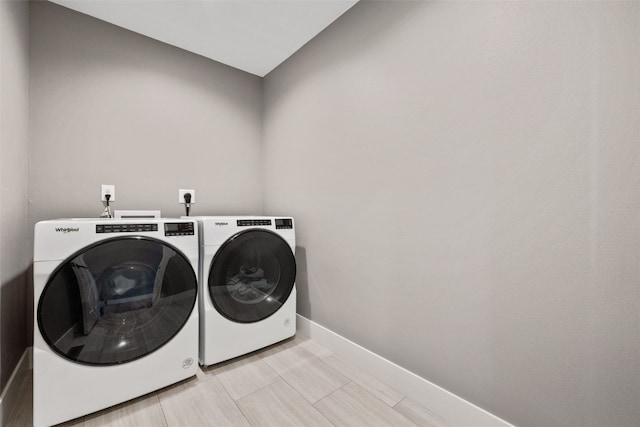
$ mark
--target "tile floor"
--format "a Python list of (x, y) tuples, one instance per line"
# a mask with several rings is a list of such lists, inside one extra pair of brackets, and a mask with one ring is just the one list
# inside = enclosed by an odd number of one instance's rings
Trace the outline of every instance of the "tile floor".
[[(63, 424), (69, 426), (187, 426), (191, 427), (206, 426), (278, 426), (418, 426), (441, 427), (448, 425), (445, 420), (364, 372), (349, 365), (336, 355), (309, 339), (298, 337), (219, 365), (199, 369), (197, 376), (139, 398)], [(8, 426), (30, 426), (32, 422), (32, 384), (30, 376), (22, 385), (20, 401), (10, 415)]]

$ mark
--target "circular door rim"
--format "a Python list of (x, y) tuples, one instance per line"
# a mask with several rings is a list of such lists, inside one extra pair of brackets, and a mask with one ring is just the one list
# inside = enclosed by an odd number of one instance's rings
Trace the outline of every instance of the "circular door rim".
[[(155, 353), (161, 349), (175, 338), (184, 328), (193, 314), (197, 306), (198, 296), (198, 286), (197, 275), (193, 267), (191, 260), (185, 255), (183, 251), (166, 241), (154, 237), (138, 235), (133, 235), (129, 236), (121, 236), (103, 239), (87, 245), (76, 251), (60, 262), (47, 276), (46, 282), (38, 296), (38, 302), (36, 312), (36, 316), (38, 331), (43, 340), (49, 349), (66, 361), (77, 364), (99, 368), (104, 367), (109, 367), (122, 365), (142, 359)], [(41, 311), (42, 297), (54, 277), (73, 259), (89, 250), (109, 242), (118, 241), (123, 240), (149, 241), (168, 247), (173, 250), (185, 260), (189, 266), (189, 270), (190, 274), (193, 278), (195, 292), (194, 299), (189, 314), (181, 325), (173, 335), (152, 351), (126, 360), (108, 363), (94, 363), (72, 359), (57, 349), (43, 332), (42, 322), (40, 313)]]
[[(258, 323), (265, 320), (279, 312), (292, 295), (295, 288), (295, 281), (297, 273), (297, 264), (295, 259), (295, 255), (289, 243), (279, 234), (270, 230), (259, 228), (250, 228), (250, 229), (239, 231), (224, 241), (217, 250), (214, 255), (208, 268), (207, 280), (205, 284), (207, 289), (206, 293), (216, 312), (226, 319), (235, 323), (244, 324), (249, 324)], [(281, 241), (289, 251), (292, 258), (293, 278), (290, 289), (286, 296), (281, 303), (281, 307), (276, 310), (269, 315), (256, 320), (247, 321), (235, 319), (230, 317), (220, 310), (211, 292), (210, 286), (211, 278), (214, 269), (214, 265), (222, 252), (239, 237), (251, 232), (263, 232), (267, 233)]]

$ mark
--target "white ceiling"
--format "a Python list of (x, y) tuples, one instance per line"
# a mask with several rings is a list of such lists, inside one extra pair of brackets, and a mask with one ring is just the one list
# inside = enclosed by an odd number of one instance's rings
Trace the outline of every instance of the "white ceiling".
[(261, 77), (270, 72), (355, 4), (359, 0), (49, 0), (56, 3), (127, 29), (195, 53)]

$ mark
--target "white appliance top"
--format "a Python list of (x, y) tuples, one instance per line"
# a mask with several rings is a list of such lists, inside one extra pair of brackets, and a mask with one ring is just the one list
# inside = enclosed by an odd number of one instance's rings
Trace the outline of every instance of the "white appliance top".
[(190, 218), (198, 220), (201, 224), (199, 228), (201, 229), (201, 240), (200, 244), (203, 246), (218, 246), (224, 243), (231, 237), (241, 232), (249, 230), (262, 229), (268, 230), (277, 234), (292, 245), (295, 246), (295, 229), (294, 218), (287, 216), (195, 216)]
[(42, 221), (35, 224), (34, 245), (34, 262), (60, 260), (91, 244), (115, 237), (145, 236), (168, 242), (190, 257), (190, 252), (197, 253), (198, 243), (197, 221), (184, 219), (172, 218), (159, 219), (155, 218), (131, 219), (80, 218), (74, 219), (62, 219)]

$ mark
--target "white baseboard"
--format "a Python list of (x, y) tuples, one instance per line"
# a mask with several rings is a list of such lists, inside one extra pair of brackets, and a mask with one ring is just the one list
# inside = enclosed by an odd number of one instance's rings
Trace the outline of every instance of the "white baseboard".
[(430, 382), (384, 358), (314, 322), (297, 314), (297, 332), (301, 335), (308, 337), (343, 358), (350, 363), (357, 366), (416, 402), (436, 413), (447, 421), (451, 427), (514, 427), (513, 425), (454, 394)]
[(5, 387), (0, 395), (0, 425), (6, 425), (9, 417), (16, 404), (19, 394), (20, 388), (32, 365), (31, 362), (31, 352), (32, 348), (28, 346), (25, 350), (14, 370)]

